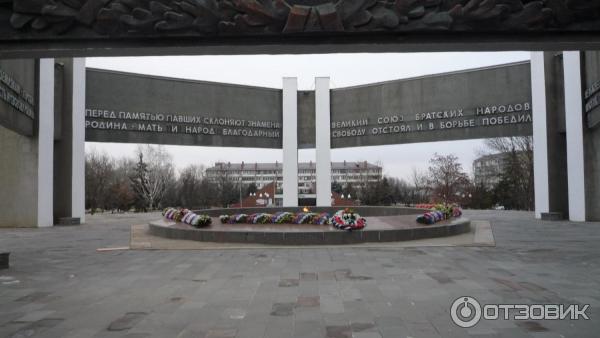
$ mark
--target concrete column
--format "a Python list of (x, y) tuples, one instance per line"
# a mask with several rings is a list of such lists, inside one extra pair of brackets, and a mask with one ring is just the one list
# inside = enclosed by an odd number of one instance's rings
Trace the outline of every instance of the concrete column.
[(37, 227), (46, 227), (53, 226), (54, 222), (53, 211), (53, 172), (54, 128), (54, 59), (39, 59), (38, 74), (38, 127), (37, 140), (38, 144), (37, 197), (38, 212), (37, 219)]
[(533, 131), (534, 153), (534, 180), (535, 202), (535, 217), (539, 219), (542, 213), (549, 213), (549, 181), (548, 158), (547, 133), (547, 117), (545, 65), (543, 52), (531, 52), (531, 77), (532, 99), (532, 115)]
[(297, 111), (298, 104), (297, 95), (297, 78), (283, 78), (283, 133), (282, 137), (283, 147), (283, 207), (298, 207), (298, 133), (297, 128), (298, 124)]
[(330, 79), (327, 77), (316, 78), (315, 89), (315, 108), (316, 116), (315, 120), (316, 132), (316, 182), (317, 198), (316, 200), (317, 206), (331, 206), (331, 150), (330, 127), (331, 120), (330, 115)]
[(576, 51), (574, 52), (564, 52), (563, 56), (565, 99), (565, 118), (567, 145), (567, 163), (568, 185), (569, 207), (569, 217), (571, 221), (586, 221), (585, 177), (584, 163), (585, 165), (583, 127), (584, 129), (583, 113), (581, 59), (580, 52)]
[(85, 58), (73, 58), (72, 101), (72, 166), (71, 199), (71, 212), (73, 218), (79, 218), (82, 224), (85, 220), (85, 107), (86, 81)]

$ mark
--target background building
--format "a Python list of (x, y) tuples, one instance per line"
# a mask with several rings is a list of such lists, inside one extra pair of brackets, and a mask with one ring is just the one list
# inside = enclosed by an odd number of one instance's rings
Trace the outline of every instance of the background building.
[[(206, 170), (206, 176), (211, 182), (216, 183), (223, 180), (228, 180), (248, 186), (248, 185), (255, 184), (259, 190), (272, 183), (276, 182), (276, 186), (275, 197), (276, 201), (282, 198), (282, 186), (283, 168), (282, 163), (277, 162), (273, 163), (231, 163), (217, 162), (214, 166)], [(382, 167), (368, 162), (345, 162), (332, 162), (331, 167), (331, 181), (336, 182), (343, 186), (349, 184), (356, 188), (364, 187), (367, 182), (375, 182), (382, 179)], [(298, 184), (299, 198), (316, 198), (316, 163), (312, 162), (299, 163), (298, 174)]]
[(478, 185), (482, 185), (489, 189), (493, 189), (500, 181), (508, 155), (508, 153), (499, 153), (497, 154), (487, 155), (477, 158), (473, 163), (473, 167), (474, 183)]
[[(512, 153), (508, 152), (500, 153), (482, 156), (473, 161), (473, 166), (474, 184), (483, 185), (488, 189), (492, 189), (496, 187), (501, 180), (503, 175), (508, 173), (511, 169), (507, 167), (511, 165), (511, 157)], [(515, 154), (520, 165), (527, 165), (527, 154), (523, 151), (519, 151)]]

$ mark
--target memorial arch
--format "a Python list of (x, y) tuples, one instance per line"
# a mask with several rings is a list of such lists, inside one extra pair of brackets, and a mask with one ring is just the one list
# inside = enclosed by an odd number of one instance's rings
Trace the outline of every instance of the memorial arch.
[[(92, 69), (86, 71), (86, 141), (267, 148), (284, 149), (283, 206), (298, 206), (298, 196), (293, 187), (298, 185), (297, 149), (316, 148), (323, 160), (315, 162), (317, 167), (330, 161), (329, 150), (337, 148), (525, 135), (532, 135), (531, 94), (528, 62), (518, 63), (386, 82), (329, 91), (329, 81), (325, 78), (316, 79), (320, 90), (298, 92), (295, 79), (284, 79), (282, 89), (264, 88), (194, 81)], [(330, 178), (317, 174), (317, 205), (330, 204)], [(317, 146), (317, 135), (324, 135), (324, 139)], [(317, 106), (316, 97), (321, 97), (325, 102)], [(330, 172), (331, 168), (327, 164), (322, 173)], [(315, 122), (324, 116), (328, 118), (319, 123)]]
[[(455, 139), (534, 134), (536, 217), (558, 210), (574, 221), (600, 220), (600, 212), (594, 204), (600, 194), (600, 133), (597, 128), (600, 117), (599, 53), (592, 51), (600, 46), (600, 4), (576, 1), (490, 1), (444, 0), (427, 2), (346, 0), (226, 1), (109, 1), (89, 0), (62, 2), (39, 0), (21, 0), (0, 3), (0, 135), (3, 151), (0, 184), (3, 188), (1, 225), (51, 226), (57, 217), (84, 218), (83, 164), (85, 139), (137, 142), (234, 146), (243, 138), (246, 145), (284, 149), (284, 205), (297, 203), (297, 149), (315, 147), (317, 154), (317, 204), (326, 205), (329, 200), (330, 148)], [(314, 92), (298, 92), (295, 78), (284, 78), (281, 90), (161, 78), (85, 69), (84, 56), (192, 54), (229, 54), (421, 51), (532, 50), (531, 62), (356, 87), (330, 90), (328, 78), (316, 78)], [(203, 111), (193, 109), (203, 94), (215, 108)], [(182, 111), (172, 109), (166, 94), (173, 87)], [(243, 98), (244, 108), (254, 112), (252, 120), (240, 115), (238, 98)], [(139, 102), (141, 95), (131, 92), (146, 88), (156, 91), (143, 102)], [(36, 210), (24, 218), (19, 209), (25, 204)], [(435, 101), (426, 100), (433, 87), (440, 94)], [(200, 95), (181, 95), (191, 88)]]

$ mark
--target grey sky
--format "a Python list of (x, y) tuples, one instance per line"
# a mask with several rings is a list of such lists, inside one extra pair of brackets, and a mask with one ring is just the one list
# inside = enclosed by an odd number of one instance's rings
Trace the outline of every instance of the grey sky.
[[(283, 55), (217, 56), (130, 57), (116, 58), (87, 58), (87, 66), (121, 71), (200, 80), (281, 88), (282, 77), (293, 76), (298, 78), (299, 89), (314, 89), (314, 77), (330, 76), (332, 88), (344, 87), (458, 70), (526, 60), (531, 56), (528, 52), (497, 53), (428, 53), (400, 54), (396, 53), (374, 54)], [(436, 152), (445, 154), (453, 153), (459, 157), (466, 170), (470, 172), (472, 162), (484, 147), (482, 140), (442, 142), (342, 149), (332, 151), (332, 161), (366, 161), (383, 163), (385, 174), (402, 178), (408, 178), (413, 167), (426, 169), (428, 159)], [(273, 162), (282, 160), (282, 150), (178, 146), (165, 146), (173, 156), (175, 165), (180, 168), (190, 164), (212, 165), (215, 161), (246, 162)], [(114, 157), (133, 156), (136, 144), (86, 143), (86, 149), (105, 151)], [(314, 150), (302, 150), (299, 155), (300, 161), (314, 160)], [(431, 99), (435, 101), (435, 93), (431, 93)]]

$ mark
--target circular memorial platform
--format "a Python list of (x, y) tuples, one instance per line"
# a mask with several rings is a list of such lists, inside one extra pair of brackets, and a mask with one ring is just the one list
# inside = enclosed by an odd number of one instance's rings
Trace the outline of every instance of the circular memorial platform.
[[(470, 232), (470, 223), (469, 219), (462, 217), (440, 222), (433, 225), (422, 225), (415, 221), (417, 215), (423, 213), (422, 209), (387, 207), (358, 207), (354, 210), (367, 219), (367, 226), (364, 230), (354, 231), (345, 231), (337, 229), (330, 225), (292, 224), (222, 224), (217, 216), (225, 214), (266, 212), (271, 213), (279, 211), (297, 211), (297, 208), (256, 208), (234, 209), (214, 209), (197, 211), (197, 213), (207, 214), (212, 217), (212, 225), (204, 228), (196, 228), (189, 225), (164, 219), (149, 223), (149, 230), (151, 235), (172, 239), (194, 240), (206, 242), (287, 245), (335, 245), (403, 241), (452, 236)], [(328, 212), (332, 214), (340, 208), (313, 208), (313, 212)]]

